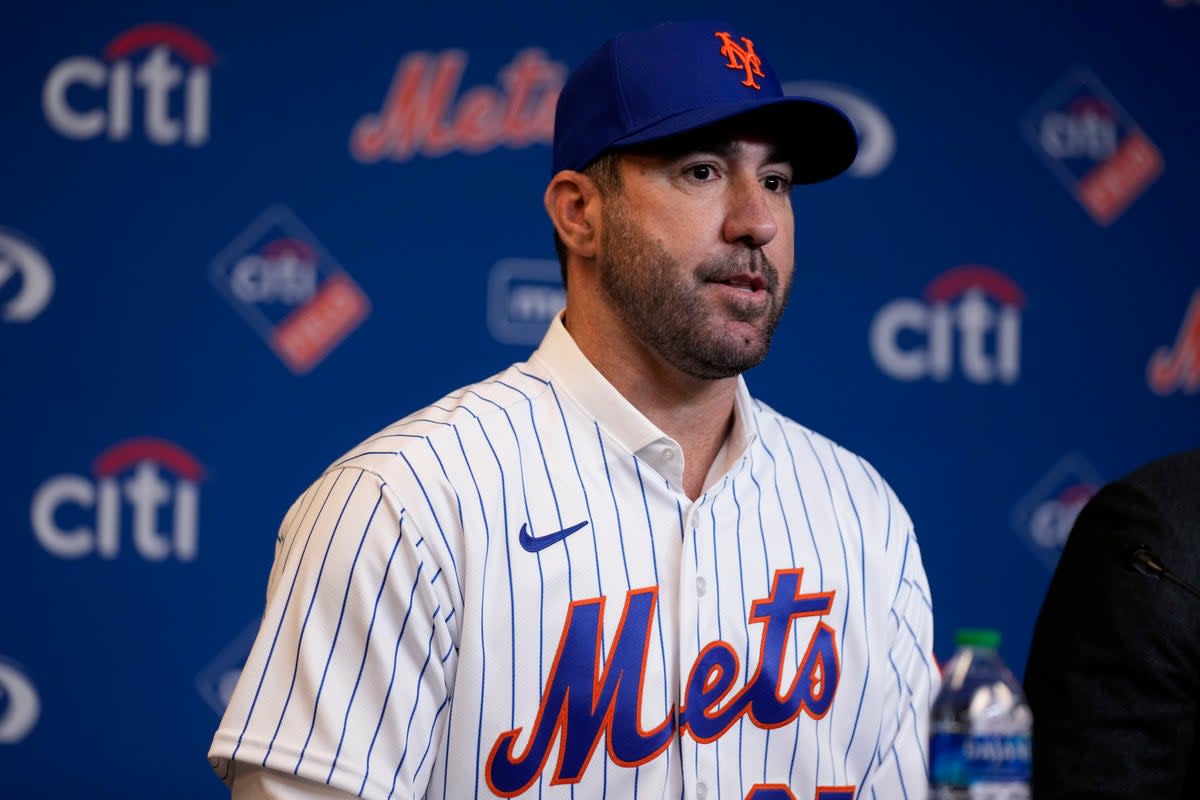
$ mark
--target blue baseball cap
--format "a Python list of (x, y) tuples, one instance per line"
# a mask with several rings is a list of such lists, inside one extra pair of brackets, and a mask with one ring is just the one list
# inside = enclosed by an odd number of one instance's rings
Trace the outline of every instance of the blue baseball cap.
[(794, 167), (793, 183), (816, 183), (838, 175), (853, 163), (859, 145), (855, 129), (845, 114), (832, 105), (813, 98), (785, 96), (776, 74), (750, 38), (720, 21), (669, 22), (649, 29), (622, 33), (603, 44), (570, 75), (557, 100), (553, 149), (553, 172), (582, 169), (610, 149), (646, 143), (681, 134), (752, 112), (769, 119)]

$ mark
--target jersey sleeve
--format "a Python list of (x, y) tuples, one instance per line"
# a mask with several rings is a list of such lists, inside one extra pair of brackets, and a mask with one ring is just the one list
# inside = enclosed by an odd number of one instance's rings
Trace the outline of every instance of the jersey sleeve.
[(378, 475), (354, 467), (328, 471), (292, 506), (280, 530), (262, 625), (210, 750), (210, 762), (225, 782), (232, 782), (234, 762), (257, 765), (368, 798), (422, 796), (445, 729), (456, 654), (458, 596), (439, 564), (444, 559), (391, 488)]
[(889, 673), (889, 688), (876, 753), (858, 796), (864, 798), (925, 798), (928, 791), (928, 751), (930, 711), (933, 699), (940, 686), (940, 672), (933, 654), (933, 620), (931, 596), (917, 541), (911, 520), (889, 489), (888, 493), (894, 518), (898, 520), (888, 550), (898, 564), (888, 619), (890, 638), (886, 667)]

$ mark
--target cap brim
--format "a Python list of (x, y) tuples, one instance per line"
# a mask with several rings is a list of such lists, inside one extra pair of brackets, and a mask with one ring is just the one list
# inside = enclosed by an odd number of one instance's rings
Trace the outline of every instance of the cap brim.
[(646, 143), (696, 131), (705, 127), (744, 116), (765, 120), (773, 131), (777, 131), (793, 165), (793, 184), (810, 184), (827, 180), (845, 171), (854, 161), (858, 148), (858, 137), (852, 124), (845, 114), (835, 107), (818, 99), (798, 97), (784, 97), (765, 101), (757, 100), (713, 106), (681, 112), (628, 135), (612, 143), (610, 147), (617, 148)]

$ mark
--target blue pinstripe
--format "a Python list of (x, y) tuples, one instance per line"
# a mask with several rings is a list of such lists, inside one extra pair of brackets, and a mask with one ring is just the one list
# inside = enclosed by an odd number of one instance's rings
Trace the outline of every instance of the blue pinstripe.
[[(729, 492), (736, 510), (735, 519), (735, 538), (737, 542), (736, 550), (738, 562), (738, 578), (741, 603), (741, 608), (748, 611), (749, 607), (746, 597), (745, 584), (746, 573), (743, 558), (742, 513), (741, 504), (738, 498), (737, 490)], [(743, 752), (746, 717), (742, 716), (738, 722), (738, 771), (739, 795), (745, 798), (744, 773), (744, 759)], [(750, 652), (752, 638), (748, 617), (745, 622), (744, 651), (744, 659), (745, 669), (748, 675), (751, 663)], [(736, 478), (734, 484), (736, 488)]]
[[(462, 456), (462, 460), (471, 478), (478, 500), (485, 533), (484, 574), (483, 587), (487, 586), (486, 576), (490, 559), (491, 536), (483, 496), (457, 426), (451, 425)], [(486, 649), (483, 645), (487, 642), (484, 630), (484, 617), (481, 613), (479, 627), (481, 659), (482, 664), (480, 694), (481, 704), (486, 696)], [(476, 748), (478, 752), (482, 742), (482, 734), (483, 720), (481, 715), (478, 720)], [(480, 770), (479, 762), (476, 758), (475, 783), (475, 797), (478, 798)], [(486, 588), (481, 595), (481, 606), (486, 607)]]
[(299, 754), (293, 774), (298, 774), (300, 767), (316, 726), (316, 721), (325, 684), (344, 620), (354, 573), (368, 533), (382, 499), (382, 488), (361, 535), (348, 574), (336, 625), (329, 651), (313, 705), (313, 711), (309, 730)]
[[(516, 714), (515, 710), (516, 694), (516, 681), (515, 598), (512, 574), (512, 562), (509, 537), (506, 530), (503, 539), (508, 572), (510, 625), (510, 664), (515, 665), (510, 673), (511, 686), (510, 705), (510, 724), (515, 727)], [(462, 407), (475, 420), (494, 459), (500, 476), (500, 489), (503, 520), (509, 521), (507, 481), (501, 461), (493, 445), (481, 418), (467, 406)]]
[[(399, 457), (408, 468), (419, 488), (446, 550), (449, 555), (456, 582), (461, 597), (463, 589), (456, 559), (442, 523), (430, 498), (427, 490), (417, 471), (405, 453), (399, 452)], [(433, 452), (440, 465), (440, 460), (435, 449), (427, 436), (422, 436)], [(461, 524), (461, 510), (460, 512), (460, 526)]]
[[(633, 462), (640, 489), (646, 516), (648, 537), (649, 537), (653, 571), (656, 586), (660, 583), (659, 577), (657, 551), (650, 509), (646, 494), (646, 490), (638, 458), (633, 456)], [(664, 639), (664, 629), (662, 619), (662, 603), (658, 602), (655, 607), (658, 634), (663, 673), (664, 677), (668, 674), (666, 662), (666, 647)], [(669, 708), (670, 704), (667, 692), (667, 683), (664, 679), (663, 686), (663, 696), (664, 708)]]
[[(286, 615), (287, 609), (289, 607), (298, 575), (298, 570), (293, 576), (292, 583), (272, 639), (271, 644), (244, 723), (236, 744), (231, 753), (231, 760), (236, 758), (260, 697), (266, 676), (267, 670), (272, 661)], [(325, 497), (321, 507), (313, 521), (313, 525), (310, 529), (300, 556), (301, 561), (318, 518), (319, 518), (341, 475), (339, 472)], [(285, 567), (295, 543), (295, 537), (289, 544), (285, 560)], [(319, 492), (314, 492), (308, 507), (309, 509)], [(321, 480), (321, 486), (328, 479), (328, 475)], [(299, 516), (299, 520), (303, 520), (307, 511)]]
[[(268, 745), (262, 762), (264, 767), (269, 758), (276, 739), (280, 730), (293, 694), (299, 669), (300, 654), (304, 637), (311, 614), (314, 601), (322, 579), (324, 575), (324, 571), (332, 545), (340, 528), (341, 520), (358, 484), (364, 474), (360, 471), (346, 499), (330, 534), (322, 560), (312, 591), (297, 641), (296, 655), (292, 671), (292, 675), (287, 694), (274, 732)], [(300, 560), (303, 561), (303, 553)]]
[(403, 522), (403, 512), (401, 512), (400, 521), (394, 543), (379, 584), (379, 589), (376, 595), (371, 617), (363, 644), (363, 651), (355, 681), (350, 697), (347, 703), (341, 732), (336, 750), (326, 780), (326, 784), (331, 780), (338, 763), (348, 728), (351, 709), (358, 691), (366, 664), (379, 607), (387, 582), (395, 555), (399, 547), (403, 534), (402, 526)]
[(380, 711), (376, 727), (366, 754), (363, 767), (363, 779), (357, 794), (362, 794), (369, 779), (371, 756), (380, 733), (395, 680), (401, 644), (414, 606), (412, 600), (415, 596), (421, 579), (421, 573), (425, 567), (423, 561), (418, 566), (410, 592), (409, 599), (396, 641), (393, 652), (392, 665), (388, 685)]
[(436, 632), (436, 624), (440, 606), (434, 610), (425, 659), (416, 680), (416, 691), (411, 708), (405, 735), (405, 745), (393, 775), (391, 789), (388, 796), (389, 800), (395, 791), (396, 782), (407, 756), (411, 741), (412, 723), (419, 705), (420, 694), (423, 687), (423, 679), (433, 653), (432, 647)]
[[(839, 472), (858, 527), (860, 548), (860, 567), (861, 577), (860, 584), (861, 600), (864, 611), (862, 622), (864, 632), (869, 636), (869, 616), (864, 612), (868, 607), (866, 590), (869, 580), (866, 565), (866, 546), (862, 520), (841, 463), (834, 451), (833, 458)], [(851, 749), (856, 736), (871, 672), (871, 650), (867, 648), (865, 654), (866, 662), (862, 686), (854, 720), (844, 756), (843, 771), (846, 769)]]
[[(614, 509), (617, 524), (618, 536), (626, 580), (626, 591), (632, 588), (626, 551), (619, 504), (616, 497), (608, 462), (607, 454), (604, 445), (604, 437), (598, 423), (593, 423), (599, 446), (601, 462), (603, 465)], [(637, 797), (636, 789), (641, 767), (635, 767), (635, 790), (634, 797)], [(607, 782), (608, 759), (604, 759), (604, 766), (605, 785)]]
[[(717, 528), (715, 510), (716, 500), (709, 504), (711, 523), (713, 566), (713, 570), (716, 598), (718, 639), (725, 641), (720, 611), (722, 607), (721, 598), (720, 563), (717, 557), (718, 549), (716, 535)], [(716, 770), (717, 800), (721, 799), (721, 764), (720, 751), (722, 740), (718, 738), (714, 743)], [(729, 477), (725, 476), (721, 482), (720, 492), (723, 492), (729, 481)], [(740, 734), (741, 719), (738, 722)], [(708, 498), (706, 493), (704, 498)]]

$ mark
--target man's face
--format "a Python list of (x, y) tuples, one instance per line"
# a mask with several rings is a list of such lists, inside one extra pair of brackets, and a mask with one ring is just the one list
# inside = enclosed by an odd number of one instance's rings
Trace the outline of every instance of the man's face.
[(597, 261), (602, 289), (620, 321), (641, 344), (684, 373), (700, 379), (722, 379), (738, 374), (762, 362), (789, 295), (794, 268), (793, 219), (790, 198), (791, 167), (768, 141), (744, 134), (685, 143), (682, 148), (620, 156), (621, 188), (604, 199), (601, 246)]

